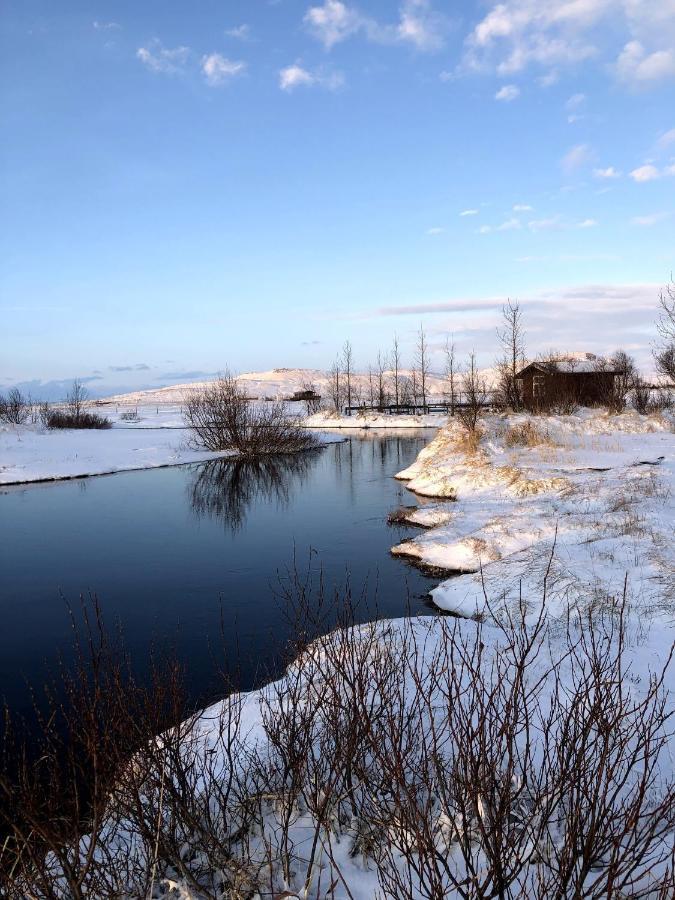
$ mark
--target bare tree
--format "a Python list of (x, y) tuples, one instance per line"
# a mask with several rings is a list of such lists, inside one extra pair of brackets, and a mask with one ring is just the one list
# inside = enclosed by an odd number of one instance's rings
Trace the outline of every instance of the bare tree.
[(478, 430), (478, 423), (487, 399), (487, 390), (484, 380), (479, 374), (476, 365), (475, 353), (471, 352), (469, 360), (469, 365), (462, 377), (462, 402), (458, 408), (457, 412), (460, 422), (465, 430), (471, 435), (475, 435)]
[(352, 383), (351, 379), (352, 375), (352, 360), (353, 356), (351, 343), (347, 340), (343, 345), (342, 356), (342, 366), (345, 377), (346, 385), (346, 394), (347, 406), (352, 406)]
[(375, 384), (373, 376), (373, 371), (372, 366), (368, 366), (368, 382), (369, 400), (369, 404), (371, 407), (375, 405)]
[(340, 414), (342, 410), (344, 394), (341, 376), (340, 360), (337, 357), (328, 373), (328, 378), (329, 394), (331, 401), (336, 413)]
[(381, 408), (385, 407), (389, 401), (386, 379), (387, 367), (387, 356), (378, 351), (377, 358), (377, 405)]
[(522, 408), (522, 400), (517, 384), (517, 374), (524, 361), (525, 354), (524, 333), (521, 310), (519, 304), (508, 299), (506, 304), (502, 308), (502, 325), (497, 330), (498, 339), (503, 351), (503, 358), (498, 362), (499, 382), (499, 391), (501, 402), (515, 410)]
[(23, 395), (19, 388), (13, 387), (8, 392), (6, 396), (0, 394), (0, 422), (5, 422), (9, 424), (21, 425), (27, 421), (31, 412), (31, 403), (30, 399)]
[(622, 412), (625, 408), (630, 394), (639, 379), (639, 375), (634, 359), (626, 351), (619, 349), (609, 359), (599, 358), (596, 362), (596, 369), (601, 372), (606, 371), (611, 379), (603, 392), (602, 401), (612, 412)]
[(256, 456), (273, 453), (285, 453), (309, 449), (317, 445), (316, 438), (296, 420), (287, 415), (284, 404), (280, 402), (255, 403), (249, 400), (233, 376), (226, 373), (205, 388), (193, 390), (186, 399), (183, 409), (184, 418), (193, 435), (193, 444), (211, 451), (235, 450), (242, 456)]
[(66, 399), (66, 403), (70, 414), (75, 423), (79, 422), (86, 408), (89, 396), (89, 392), (79, 379), (76, 378), (73, 382), (71, 389)]
[(394, 395), (394, 401), (396, 406), (398, 406), (400, 402), (400, 378), (399, 374), (400, 368), (400, 351), (398, 338), (395, 333), (390, 356), (392, 372), (392, 380)]
[(414, 367), (417, 371), (419, 376), (419, 388), (423, 410), (426, 408), (427, 396), (427, 379), (429, 372), (429, 353), (426, 334), (422, 324), (420, 323), (415, 354)]
[(447, 383), (446, 399), (450, 400), (451, 414), (454, 415), (455, 409), (457, 390), (456, 391), (457, 371), (457, 366), (454, 341), (449, 338), (451, 337), (446, 337), (444, 352), (445, 358), (445, 376)]
[(675, 386), (675, 282), (671, 277), (671, 281), (664, 287), (659, 296), (660, 314), (657, 326), (661, 341), (660, 345), (655, 348), (654, 355), (657, 372), (669, 380), (671, 385)]

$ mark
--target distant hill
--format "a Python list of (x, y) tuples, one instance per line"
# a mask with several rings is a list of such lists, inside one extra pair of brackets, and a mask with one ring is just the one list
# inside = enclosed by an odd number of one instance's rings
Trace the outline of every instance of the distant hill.
[[(240, 374), (237, 378), (249, 397), (261, 399), (282, 399), (310, 385), (323, 397), (328, 396), (328, 375), (320, 370), (308, 369), (278, 368), (264, 372), (255, 372)], [(183, 402), (187, 393), (205, 387), (211, 381), (196, 381), (159, 388), (133, 392), (102, 398), (102, 402), (133, 405), (144, 404), (179, 404)], [(429, 375), (427, 380), (429, 397), (440, 398), (448, 391), (447, 383), (441, 375)], [(362, 373), (353, 373), (352, 378), (353, 390), (367, 400), (369, 396), (369, 375)], [(495, 379), (495, 368), (480, 370), (489, 387), (493, 384)], [(401, 370), (400, 374), (410, 376), (410, 370)]]

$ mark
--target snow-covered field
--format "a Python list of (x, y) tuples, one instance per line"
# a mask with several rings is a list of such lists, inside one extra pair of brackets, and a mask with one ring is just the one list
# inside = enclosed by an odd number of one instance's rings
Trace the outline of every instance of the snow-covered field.
[(187, 445), (187, 436), (185, 430), (112, 428), (105, 430), (44, 430), (37, 426), (0, 426), (0, 483), (4, 485), (98, 475), (130, 470), (152, 468), (204, 461), (226, 455), (190, 449)]

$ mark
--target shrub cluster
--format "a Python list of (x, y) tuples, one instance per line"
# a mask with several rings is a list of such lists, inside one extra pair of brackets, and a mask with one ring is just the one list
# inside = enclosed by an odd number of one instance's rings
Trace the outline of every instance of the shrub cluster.
[(283, 403), (273, 402), (253, 403), (247, 398), (234, 377), (227, 373), (205, 388), (193, 391), (186, 399), (183, 409), (184, 420), (192, 433), (194, 446), (213, 451), (235, 450), (242, 456), (254, 456), (293, 452), (317, 447), (317, 440), (311, 433), (302, 427), (297, 419), (288, 415)]
[[(202, 714), (187, 715), (175, 666), (143, 692), (121, 674), (120, 653), (105, 654), (102, 639), (84, 641), (94, 657), (83, 676), (68, 682), (66, 745), (55, 739), (54, 717), (46, 717), (36, 765), (22, 767), (18, 781), (0, 776), (0, 818), (6, 830), (3, 897), (94, 898), (172, 896), (191, 898), (352, 897), (350, 882), (368, 869), (380, 897), (432, 899), (672, 897), (675, 885), (670, 853), (675, 812), (675, 786), (660, 765), (667, 765), (670, 707), (661, 670), (639, 683), (627, 677), (626, 628), (621, 608), (608, 617), (549, 629), (543, 618), (528, 623), (523, 612), (492, 626), (450, 619), (417, 619), (340, 629), (309, 642), (326, 611), (325, 601), (296, 583), (289, 590), (298, 615), (296, 664), (254, 699), (237, 693)], [(155, 739), (162, 709), (179, 723)], [(353, 624), (353, 611), (347, 602), (342, 624)], [(87, 778), (87, 794), (76, 780)], [(548, 652), (552, 639), (560, 653)]]
[(46, 427), (50, 429), (107, 429), (112, 427), (112, 422), (108, 418), (95, 413), (86, 412), (74, 413), (70, 410), (50, 409), (47, 413), (45, 419)]

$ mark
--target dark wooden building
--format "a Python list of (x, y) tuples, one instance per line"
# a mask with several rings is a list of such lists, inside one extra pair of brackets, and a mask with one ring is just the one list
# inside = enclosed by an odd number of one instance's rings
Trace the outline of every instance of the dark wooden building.
[(591, 357), (584, 359), (562, 359), (531, 362), (517, 373), (517, 386), (524, 405), (529, 409), (545, 408), (563, 403), (572, 403), (584, 406), (591, 406), (606, 403), (613, 393), (615, 376), (620, 373), (602, 366), (596, 358)]

